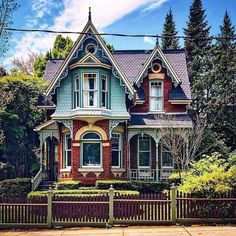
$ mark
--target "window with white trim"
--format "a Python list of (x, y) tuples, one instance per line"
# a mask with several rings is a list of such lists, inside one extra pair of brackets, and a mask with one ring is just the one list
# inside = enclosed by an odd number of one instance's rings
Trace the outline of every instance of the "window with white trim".
[(171, 169), (174, 165), (174, 162), (171, 151), (170, 152), (169, 148), (164, 145), (162, 145), (162, 167), (171, 167)]
[(112, 133), (112, 139), (111, 137), (112, 145), (112, 167), (119, 168), (121, 168), (121, 164), (122, 150), (121, 138), (121, 134), (116, 133)]
[(163, 109), (163, 81), (157, 80), (151, 80), (150, 83), (150, 94), (149, 98), (150, 104), (150, 111), (162, 111)]
[(69, 134), (65, 134), (64, 137), (64, 155), (63, 164), (63, 168), (67, 168), (71, 167), (71, 135)]
[(107, 100), (108, 102), (107, 94), (108, 96), (107, 83), (107, 76), (104, 74), (102, 74), (101, 77), (101, 107), (106, 108), (107, 108), (108, 103)]
[(81, 141), (82, 146), (81, 151), (82, 163), (82, 167), (101, 167), (102, 165), (102, 145), (101, 138), (97, 133), (93, 132), (89, 132), (84, 134)]
[(151, 156), (151, 142), (150, 137), (146, 136), (141, 137), (140, 135), (138, 138), (138, 155), (139, 167), (148, 167), (149, 169), (151, 162), (150, 158)]
[(84, 73), (83, 76), (83, 97), (84, 107), (97, 107), (98, 105), (98, 98), (97, 81), (97, 74), (95, 73)]
[(80, 97), (79, 99), (80, 93), (80, 79), (78, 74), (77, 73), (74, 77), (74, 108), (76, 108), (80, 106)]

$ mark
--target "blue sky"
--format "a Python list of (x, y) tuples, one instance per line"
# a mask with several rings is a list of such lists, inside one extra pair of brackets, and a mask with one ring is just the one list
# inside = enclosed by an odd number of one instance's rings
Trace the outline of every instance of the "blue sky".
[[(166, 14), (171, 6), (179, 35), (183, 35), (183, 29), (186, 25), (189, 13), (189, 8), (193, 0), (18, 0), (20, 7), (14, 14), (13, 21), (13, 27), (24, 28), (35, 28), (59, 30), (77, 31), (81, 31), (86, 23), (88, 12), (88, 7), (92, 6), (92, 20), (94, 24), (100, 32), (139, 34), (161, 34)], [(11, 39), (9, 50), (6, 56), (0, 64), (9, 67), (14, 57), (26, 57), (28, 52), (45, 53), (45, 51), (51, 48), (56, 35), (41, 33), (14, 33)], [(236, 22), (236, 0), (202, 0), (204, 9), (205, 7), (208, 22), (211, 27), (211, 34), (217, 34), (219, 31), (219, 26), (222, 22), (225, 10), (227, 9), (235, 26)], [(115, 49), (149, 49), (154, 47), (155, 40), (148, 38), (141, 38), (137, 39), (131, 38), (123, 38), (110, 36), (105, 39), (114, 45)], [(74, 41), (78, 36), (76, 35), (70, 35)]]

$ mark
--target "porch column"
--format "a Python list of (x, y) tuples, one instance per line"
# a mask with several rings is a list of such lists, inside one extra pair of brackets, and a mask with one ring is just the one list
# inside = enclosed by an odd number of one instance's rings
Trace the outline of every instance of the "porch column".
[(159, 159), (158, 151), (159, 147), (159, 143), (160, 139), (158, 138), (155, 139), (156, 147), (156, 182), (160, 181), (159, 180), (159, 169), (158, 165)]
[(129, 180), (130, 176), (130, 140), (128, 140), (127, 149), (127, 177)]

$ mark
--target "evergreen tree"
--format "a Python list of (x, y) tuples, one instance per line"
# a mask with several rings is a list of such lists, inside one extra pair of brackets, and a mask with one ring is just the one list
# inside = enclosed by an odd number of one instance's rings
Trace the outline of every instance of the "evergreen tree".
[[(173, 17), (172, 10), (170, 9), (166, 16), (162, 36), (177, 36), (177, 33), (175, 23)], [(165, 49), (175, 49), (179, 48), (179, 43), (177, 38), (169, 38), (166, 37), (162, 38), (162, 48)]]
[(187, 62), (189, 74), (190, 83), (191, 87), (193, 100), (191, 109), (194, 117), (205, 111), (207, 104), (206, 104), (210, 99), (209, 97), (210, 93), (208, 90), (210, 85), (212, 84), (211, 81), (212, 75), (208, 72), (212, 71), (211, 54), (212, 54), (211, 45), (211, 41), (209, 38), (209, 32), (210, 28), (206, 20), (205, 11), (202, 6), (201, 0), (194, 0), (190, 8), (189, 20), (187, 24), (187, 28), (184, 30), (186, 38), (185, 41), (185, 45), (187, 57)]

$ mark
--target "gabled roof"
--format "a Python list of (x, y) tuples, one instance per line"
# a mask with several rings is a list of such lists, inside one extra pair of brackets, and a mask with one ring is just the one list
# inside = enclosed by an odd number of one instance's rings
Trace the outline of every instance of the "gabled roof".
[(65, 76), (67, 73), (68, 68), (67, 68), (69, 63), (73, 57), (73, 56), (80, 45), (82, 41), (86, 35), (85, 33), (93, 33), (95, 38), (97, 39), (102, 48), (113, 65), (119, 76), (124, 83), (127, 89), (133, 97), (135, 94), (135, 90), (124, 73), (123, 72), (117, 62), (115, 61), (113, 56), (106, 46), (103, 40), (94, 26), (90, 20), (89, 20), (86, 25), (83, 31), (82, 30), (83, 34), (80, 35), (74, 44), (73, 48), (72, 49), (66, 59), (60, 64), (61, 63), (55, 63), (52, 68), (56, 70), (56, 68), (59, 69), (55, 72), (54, 70), (52, 71), (46, 70), (45, 75), (46, 75), (46, 79), (50, 77), (52, 79), (51, 80), (46, 92), (46, 96), (48, 96), (53, 90), (60, 79), (60, 78)]

